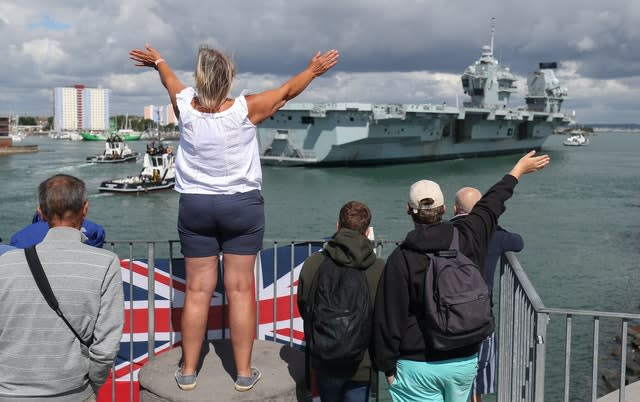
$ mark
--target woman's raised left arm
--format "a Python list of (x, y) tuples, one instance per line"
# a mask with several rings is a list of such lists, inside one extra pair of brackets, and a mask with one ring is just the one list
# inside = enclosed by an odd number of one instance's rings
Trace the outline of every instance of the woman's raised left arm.
[(129, 52), (129, 58), (135, 62), (135, 66), (144, 67), (154, 67), (159, 73), (162, 84), (166, 88), (171, 100), (172, 105), (176, 116), (179, 117), (179, 112), (176, 100), (176, 95), (186, 87), (177, 77), (167, 62), (163, 59), (158, 51), (150, 45), (146, 43), (145, 50), (138, 49), (134, 49)]
[(257, 124), (271, 116), (287, 102), (297, 96), (306, 89), (313, 79), (323, 74), (338, 63), (339, 53), (337, 50), (331, 50), (322, 54), (318, 52), (314, 55), (305, 69), (287, 81), (280, 87), (260, 93), (247, 96), (248, 109), (248, 115), (249, 119), (252, 123)]

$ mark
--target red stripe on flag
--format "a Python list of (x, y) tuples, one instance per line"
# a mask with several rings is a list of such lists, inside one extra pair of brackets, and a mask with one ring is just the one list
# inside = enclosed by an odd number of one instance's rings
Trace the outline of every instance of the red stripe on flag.
[[(183, 292), (185, 291), (185, 287), (184, 283), (174, 280), (172, 281), (166, 273), (154, 271), (154, 279), (158, 282), (163, 284), (167, 286), (173, 286), (177, 290)], [(140, 264), (142, 263), (133, 260), (131, 266), (128, 260), (121, 260), (120, 263), (122, 268), (129, 269), (130, 266), (133, 272), (141, 275), (148, 276), (148, 268)]]

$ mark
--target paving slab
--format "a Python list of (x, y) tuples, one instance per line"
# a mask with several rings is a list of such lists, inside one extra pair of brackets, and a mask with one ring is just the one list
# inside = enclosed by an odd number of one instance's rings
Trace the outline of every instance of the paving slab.
[[(625, 395), (624, 402), (640, 402), (640, 381), (627, 385), (625, 388)], [(602, 397), (597, 400), (599, 402), (618, 402), (620, 396), (618, 390), (617, 390)]]
[(143, 366), (139, 373), (140, 397), (141, 402), (189, 402), (212, 401), (231, 401), (256, 402), (260, 401), (281, 402), (307, 402), (311, 400), (304, 385), (305, 369), (303, 352), (286, 345), (268, 341), (255, 341), (252, 356), (252, 365), (262, 371), (262, 378), (251, 391), (239, 392), (234, 389), (235, 371), (230, 340), (214, 340), (206, 343), (203, 349), (202, 364), (198, 375), (196, 388), (191, 391), (181, 391), (174, 380), (174, 373), (179, 365), (181, 357), (181, 348), (175, 348), (156, 357)]

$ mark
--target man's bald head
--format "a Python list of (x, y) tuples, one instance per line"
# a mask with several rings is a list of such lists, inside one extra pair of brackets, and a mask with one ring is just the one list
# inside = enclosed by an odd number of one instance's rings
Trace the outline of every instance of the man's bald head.
[(454, 211), (454, 215), (464, 214), (469, 213), (475, 204), (479, 201), (482, 196), (481, 192), (477, 189), (472, 187), (462, 187), (456, 194), (455, 198)]

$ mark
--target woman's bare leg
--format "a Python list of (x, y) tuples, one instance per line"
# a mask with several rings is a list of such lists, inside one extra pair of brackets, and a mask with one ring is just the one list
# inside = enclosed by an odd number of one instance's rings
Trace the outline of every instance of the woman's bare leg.
[(185, 257), (186, 285), (185, 298), (183, 312), (181, 319), (182, 347), (183, 361), (182, 374), (188, 375), (196, 372), (207, 325), (207, 321), (211, 298), (216, 287), (218, 268), (218, 256), (200, 257), (193, 258)]
[(224, 283), (229, 303), (229, 316), (232, 348), (238, 376), (251, 376), (251, 359), (253, 343), (255, 337), (256, 321), (255, 287), (254, 278), (254, 266), (256, 259), (256, 255), (238, 255), (225, 253), (223, 261), (224, 271)]

